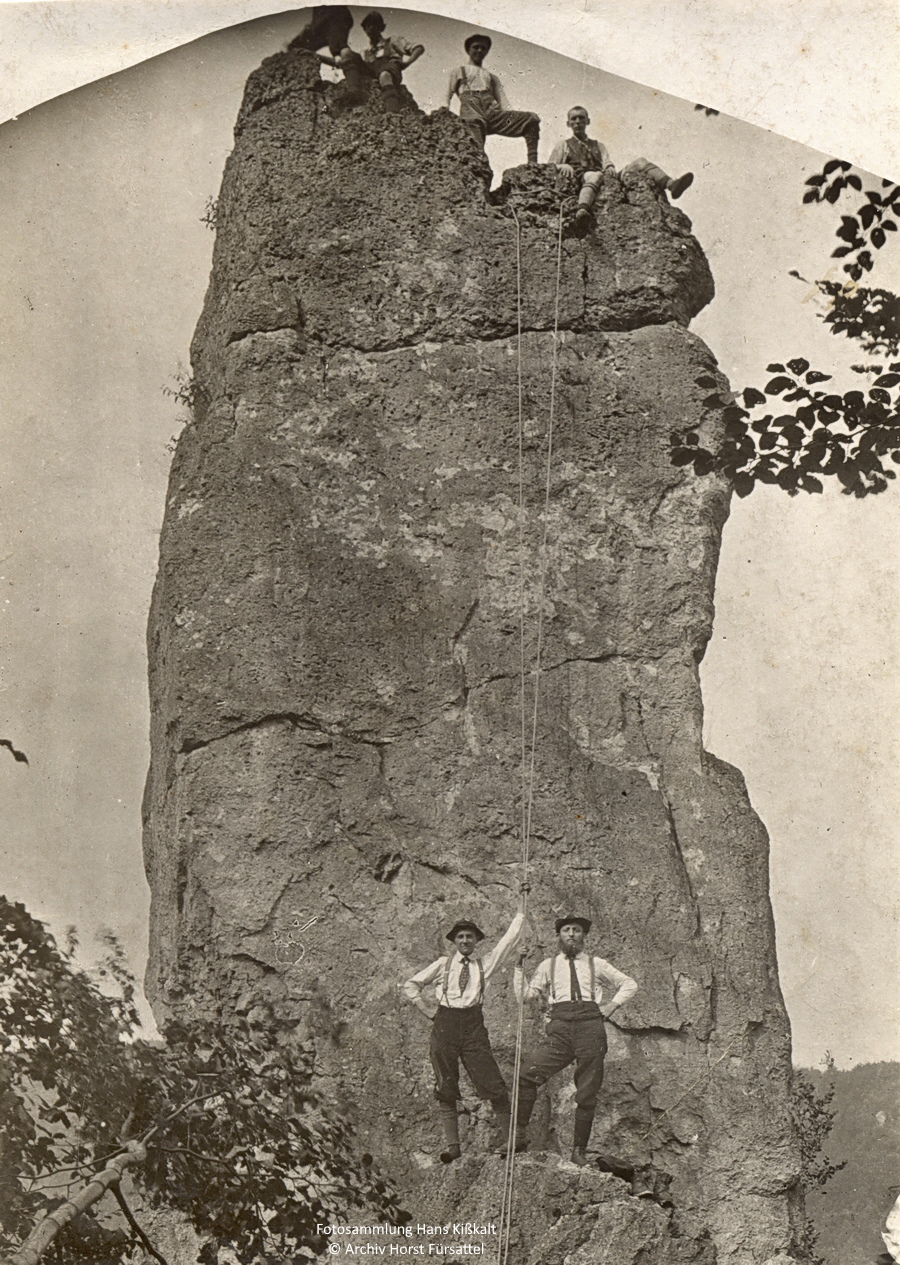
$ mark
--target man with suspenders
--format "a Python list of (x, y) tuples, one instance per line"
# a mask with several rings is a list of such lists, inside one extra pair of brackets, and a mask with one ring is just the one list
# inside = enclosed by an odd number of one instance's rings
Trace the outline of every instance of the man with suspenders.
[[(587, 1161), (586, 1151), (602, 1081), (607, 1044), (603, 1022), (637, 993), (638, 984), (605, 960), (584, 952), (584, 941), (592, 923), (584, 917), (568, 915), (555, 921), (560, 951), (555, 957), (543, 960), (526, 988), (520, 959), (513, 973), (516, 998), (535, 999), (550, 1000), (550, 1020), (544, 1038), (524, 1057), (519, 1074), (516, 1149), (525, 1150), (525, 1132), (540, 1085), (575, 1061), (576, 1106), (572, 1161), (583, 1166)], [(604, 985), (613, 993), (607, 1001), (604, 997)]]
[(448, 109), (454, 95), (458, 95), (460, 103), (460, 119), (483, 149), (487, 135), (525, 138), (528, 164), (537, 164), (540, 129), (540, 118), (534, 112), (512, 110), (498, 76), (484, 68), (483, 62), (491, 47), (491, 39), (486, 35), (472, 34), (464, 42), (464, 48), (469, 57), (469, 62), (454, 68), (450, 75), (446, 97)]
[[(436, 1079), (434, 1094), (437, 1099), (445, 1146), (439, 1157), (443, 1163), (450, 1163), (460, 1157), (457, 1105), (459, 1098), (459, 1065), (461, 1061), (479, 1096), (491, 1102), (499, 1131), (504, 1138), (509, 1131), (510, 1113), (509, 1091), (493, 1055), (483, 1019), (482, 1004), (485, 987), (519, 942), (524, 924), (524, 896), (528, 886), (523, 884), (518, 912), (498, 944), (482, 958), (472, 957), (475, 945), (484, 939), (484, 933), (472, 922), (464, 920), (456, 922), (445, 937), (454, 945), (454, 951), (437, 959), (403, 984), (404, 995), (433, 1023), (430, 1044), (430, 1056)], [(434, 984), (437, 1010), (424, 999), (422, 990)]]

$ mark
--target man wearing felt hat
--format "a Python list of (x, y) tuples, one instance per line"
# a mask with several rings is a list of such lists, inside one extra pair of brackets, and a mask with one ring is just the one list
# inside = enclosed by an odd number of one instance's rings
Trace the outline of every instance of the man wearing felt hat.
[(584, 942), (592, 921), (579, 915), (565, 915), (554, 922), (560, 948), (555, 957), (543, 960), (526, 988), (521, 957), (514, 971), (514, 988), (517, 999), (537, 999), (550, 1002), (550, 1020), (544, 1038), (523, 1057), (518, 1084), (516, 1150), (525, 1150), (525, 1132), (540, 1085), (575, 1061), (576, 1106), (572, 1161), (580, 1166), (587, 1162), (586, 1151), (602, 1081), (607, 1044), (603, 1022), (634, 996), (638, 987), (635, 981), (605, 960), (585, 952)]
[(487, 134), (525, 138), (528, 164), (537, 164), (540, 118), (532, 112), (511, 110), (499, 77), (484, 68), (483, 61), (491, 47), (491, 38), (482, 34), (474, 34), (465, 39), (464, 46), (470, 60), (451, 72), (448, 85), (447, 104), (449, 108), (454, 95), (458, 95), (460, 103), (460, 119), (483, 148)]
[[(499, 1131), (506, 1137), (510, 1123), (509, 1091), (495, 1060), (483, 1019), (482, 1004), (485, 987), (519, 942), (524, 924), (524, 901), (527, 884), (522, 884), (519, 910), (495, 948), (480, 958), (473, 956), (473, 949), (486, 937), (475, 923), (467, 920), (457, 921), (445, 936), (454, 946), (454, 951), (437, 959), (403, 984), (404, 995), (433, 1023), (430, 1042), (430, 1056), (436, 1079), (434, 1094), (437, 1100), (445, 1147), (439, 1156), (444, 1164), (458, 1159), (461, 1153), (458, 1125), (459, 1065), (461, 1061), (479, 1096), (491, 1102)], [(437, 1008), (425, 1001), (423, 990), (433, 984)]]

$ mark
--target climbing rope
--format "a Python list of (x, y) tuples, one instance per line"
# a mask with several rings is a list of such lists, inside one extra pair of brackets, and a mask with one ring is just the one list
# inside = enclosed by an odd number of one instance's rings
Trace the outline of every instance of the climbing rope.
[[(522, 339), (522, 273), (521, 224), (514, 208), (512, 212), (516, 225), (518, 460), (518, 502), (519, 536), (521, 796), (522, 883), (527, 886), (530, 853), (543, 640), (543, 615), (547, 568), (547, 554), (554, 428), (556, 408), (563, 228), (563, 210), (561, 205), (559, 215), (549, 418), (547, 441), (542, 534), (539, 554), (538, 607), (530, 754), (528, 749), (527, 732), (525, 606), (525, 488), (524, 465), (524, 405)], [(518, 1120), (518, 1082), (521, 1067), (524, 1023), (524, 975), (523, 986), (518, 1002), (510, 1119), (501, 1206), (498, 1221), (498, 1248), (497, 1265), (507, 1265), (515, 1171), (515, 1143)], [(523, 895), (523, 912), (527, 912), (527, 887)]]
[[(542, 663), (544, 599), (546, 587), (554, 424), (556, 411), (563, 228), (563, 208), (561, 204), (559, 216), (549, 416), (544, 490), (543, 523), (539, 554), (536, 645), (534, 659), (534, 690), (531, 719), (530, 750), (527, 731), (526, 573), (524, 441), (524, 392), (522, 342), (522, 225), (514, 208), (512, 212), (516, 227), (518, 472), (519, 619), (520, 673), (521, 811), (520, 835), (522, 843), (521, 866), (523, 886), (528, 882)], [(523, 986), (518, 1002), (510, 1118), (498, 1230), (497, 1265), (507, 1265), (509, 1250), (515, 1177), (515, 1144), (518, 1121), (518, 1083), (521, 1068), (524, 1024), (525, 983), (523, 974)], [(733, 1036), (717, 1059), (690, 1085), (678, 1099), (661, 1113), (641, 1138), (645, 1143), (667, 1117), (707, 1078), (751, 1028), (749, 1023)], [(523, 913), (527, 912), (527, 886), (523, 894)]]

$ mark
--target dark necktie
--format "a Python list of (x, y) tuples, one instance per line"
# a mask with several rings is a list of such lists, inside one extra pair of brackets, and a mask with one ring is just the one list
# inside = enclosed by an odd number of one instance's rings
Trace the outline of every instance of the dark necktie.
[(459, 991), (461, 996), (464, 993), (469, 982), (470, 976), (470, 967), (468, 959), (464, 959), (459, 975)]
[(574, 957), (569, 957), (570, 979), (570, 999), (573, 1001), (582, 1001), (582, 995), (576, 969)]

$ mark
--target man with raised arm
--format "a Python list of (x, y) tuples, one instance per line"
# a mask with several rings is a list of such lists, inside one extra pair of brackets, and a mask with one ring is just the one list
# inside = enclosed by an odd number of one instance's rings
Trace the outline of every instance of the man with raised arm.
[[(567, 123), (572, 133), (571, 137), (561, 140), (552, 150), (549, 161), (570, 174), (578, 176), (582, 184), (576, 212), (576, 226), (585, 231), (592, 221), (592, 207), (605, 173), (615, 174), (616, 169), (604, 145), (586, 133), (591, 120), (585, 107), (573, 106), (567, 113)], [(624, 167), (622, 174), (645, 174), (660, 191), (668, 191), (674, 201), (693, 183), (693, 174), (689, 172), (675, 179), (671, 178), (661, 168), (641, 157)]]
[[(454, 946), (454, 951), (439, 958), (403, 983), (403, 994), (433, 1023), (430, 1042), (430, 1055), (436, 1081), (434, 1095), (437, 1101), (445, 1148), (440, 1154), (441, 1162), (449, 1163), (459, 1158), (461, 1153), (458, 1125), (459, 1065), (461, 1061), (480, 1098), (491, 1101), (500, 1135), (504, 1137), (508, 1134), (510, 1119), (509, 1091), (495, 1060), (483, 1020), (482, 1003), (485, 989), (492, 976), (502, 966), (519, 942), (524, 924), (524, 903), (527, 884), (522, 884), (519, 910), (498, 944), (481, 958), (473, 956), (474, 947), (484, 938), (484, 933), (470, 920), (458, 920), (445, 936)], [(433, 985), (437, 1007), (425, 1000), (423, 992)]]
[(499, 77), (483, 67), (483, 61), (491, 47), (492, 40), (487, 35), (473, 34), (463, 44), (470, 60), (450, 73), (446, 103), (450, 107), (454, 95), (458, 95), (460, 103), (460, 119), (483, 148), (487, 134), (522, 138), (526, 140), (527, 163), (537, 164), (540, 118), (532, 112), (511, 110)]
[(598, 1096), (602, 1083), (607, 1044), (604, 1022), (637, 993), (637, 983), (610, 963), (585, 951), (584, 942), (592, 921), (580, 916), (568, 915), (555, 921), (559, 953), (542, 961), (526, 988), (521, 957), (514, 971), (514, 988), (517, 999), (539, 999), (550, 1004), (550, 1021), (543, 1039), (523, 1057), (518, 1083), (516, 1150), (525, 1150), (525, 1132), (539, 1089), (550, 1077), (575, 1062), (576, 1111), (571, 1161), (584, 1166)]

